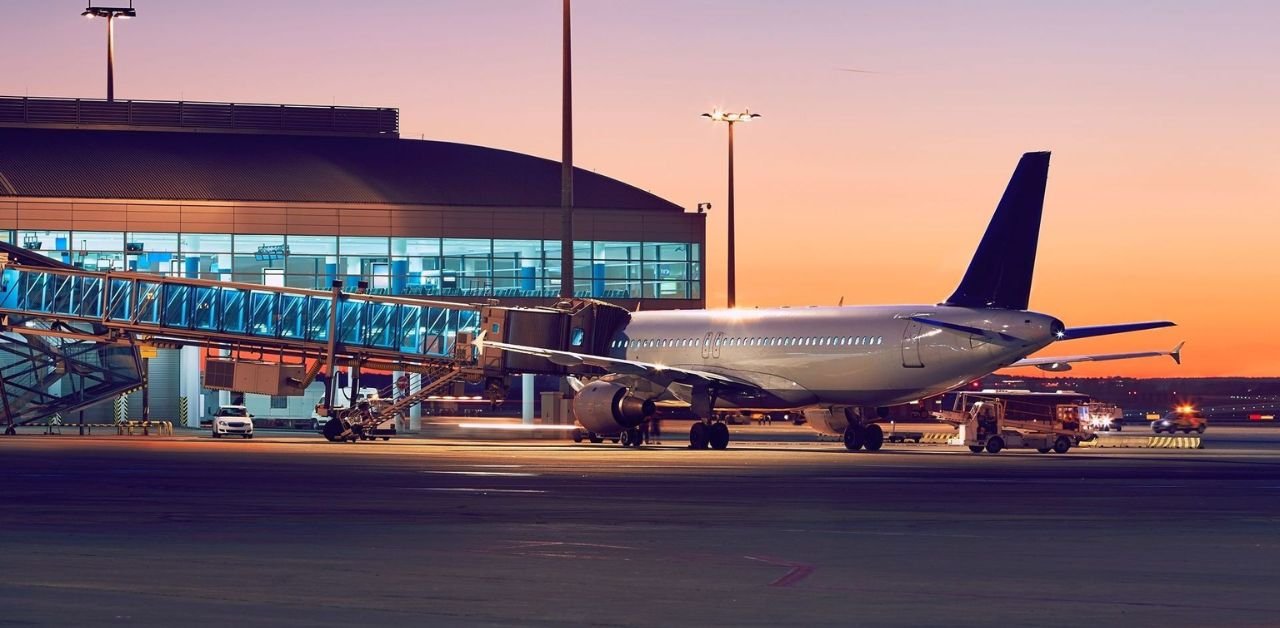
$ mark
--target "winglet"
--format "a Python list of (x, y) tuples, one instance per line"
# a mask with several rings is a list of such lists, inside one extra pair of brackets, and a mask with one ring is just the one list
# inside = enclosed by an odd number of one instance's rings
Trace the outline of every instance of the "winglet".
[(472, 339), (472, 344), (476, 349), (477, 351), (482, 353), (484, 349), (485, 337), (487, 330), (483, 329)]
[(1181, 365), (1181, 351), (1184, 345), (1185, 345), (1185, 341), (1181, 341), (1170, 353), (1170, 355), (1177, 365)]

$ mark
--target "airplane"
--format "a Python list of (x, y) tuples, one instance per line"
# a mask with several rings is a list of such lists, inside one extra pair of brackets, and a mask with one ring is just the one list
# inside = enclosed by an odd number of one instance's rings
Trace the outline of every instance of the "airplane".
[(722, 419), (725, 412), (800, 410), (816, 431), (842, 437), (848, 450), (879, 451), (885, 436), (876, 422), (888, 416), (888, 408), (944, 393), (1005, 367), (1035, 367), (1052, 372), (1069, 371), (1072, 363), (1166, 356), (1181, 364), (1182, 343), (1172, 350), (1027, 358), (1054, 342), (1174, 326), (1170, 320), (1072, 327), (1053, 316), (1028, 309), (1050, 158), (1050, 152), (1032, 152), (1022, 155), (963, 278), (953, 294), (937, 305), (881, 305), (762, 309), (713, 309), (635, 312), (610, 342), (606, 356), (477, 339), (475, 345), (546, 358), (557, 365), (605, 374), (589, 382), (571, 377), (574, 417), (595, 443), (612, 436), (626, 445), (639, 446), (637, 426), (662, 406), (688, 406), (698, 418), (688, 434), (693, 449), (726, 449), (730, 434)]

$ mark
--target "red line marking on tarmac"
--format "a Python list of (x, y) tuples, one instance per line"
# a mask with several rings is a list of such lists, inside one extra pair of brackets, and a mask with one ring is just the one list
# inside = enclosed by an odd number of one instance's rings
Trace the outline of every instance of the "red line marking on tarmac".
[(800, 563), (767, 557), (744, 556), (744, 558), (772, 565), (787, 567), (791, 568), (786, 574), (769, 583), (768, 586), (777, 587), (788, 587), (797, 583), (807, 577), (815, 571), (816, 567), (812, 565), (804, 563)]

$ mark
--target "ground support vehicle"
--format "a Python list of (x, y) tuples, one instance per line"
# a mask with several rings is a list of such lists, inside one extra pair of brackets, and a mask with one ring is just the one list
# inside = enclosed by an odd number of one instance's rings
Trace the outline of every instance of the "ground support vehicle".
[(322, 432), (326, 439), (333, 442), (345, 441), (354, 442), (358, 440), (376, 440), (380, 438), (385, 441), (396, 435), (396, 415), (384, 416), (373, 410), (370, 403), (362, 401), (353, 410), (342, 409), (334, 410), (331, 417), (323, 427)]
[(958, 439), (974, 453), (997, 453), (1005, 449), (1028, 448), (1043, 453), (1066, 453), (1079, 442), (1095, 437), (1087, 425), (1078, 420), (1078, 408), (1073, 404), (1064, 404), (1057, 407), (1053, 415), (1042, 420), (1012, 420), (1007, 418), (1008, 399), (965, 393), (957, 397), (954, 409), (934, 411), (934, 416), (943, 421), (958, 426)]

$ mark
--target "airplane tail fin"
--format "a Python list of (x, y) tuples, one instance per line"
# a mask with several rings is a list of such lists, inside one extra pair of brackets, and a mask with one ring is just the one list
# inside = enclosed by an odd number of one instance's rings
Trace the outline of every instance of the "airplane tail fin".
[(1050, 157), (1050, 152), (1030, 152), (1023, 155), (1014, 172), (963, 279), (955, 291), (943, 304), (953, 306), (1023, 310), (1027, 310), (1034, 267)]

